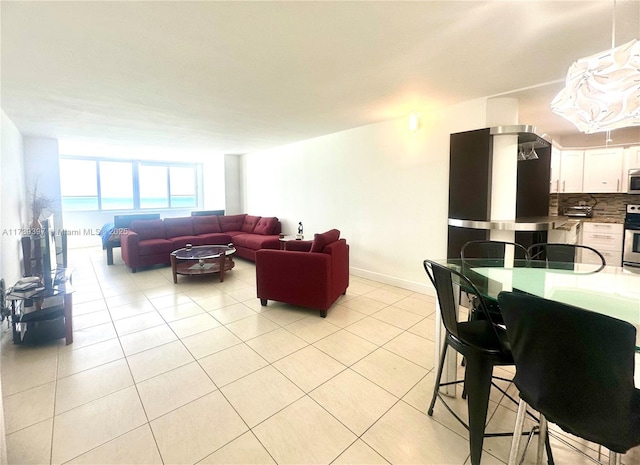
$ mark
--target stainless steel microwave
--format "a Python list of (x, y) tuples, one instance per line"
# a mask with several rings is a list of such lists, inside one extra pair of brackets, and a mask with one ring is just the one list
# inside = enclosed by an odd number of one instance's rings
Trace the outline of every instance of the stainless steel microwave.
[(627, 192), (631, 194), (635, 194), (640, 193), (640, 168), (635, 169), (630, 169), (628, 176), (628, 188)]

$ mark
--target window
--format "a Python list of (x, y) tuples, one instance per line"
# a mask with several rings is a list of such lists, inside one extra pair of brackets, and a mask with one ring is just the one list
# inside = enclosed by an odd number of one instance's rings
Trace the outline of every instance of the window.
[(171, 206), (187, 208), (196, 206), (197, 202), (196, 191), (195, 186), (196, 174), (194, 169), (187, 167), (169, 167), (169, 183), (171, 190)]
[(145, 165), (141, 165), (139, 169), (140, 208), (165, 208), (169, 207), (169, 188), (167, 180), (167, 166)]
[(131, 162), (123, 162), (99, 161), (101, 210), (109, 210), (134, 209), (133, 181), (133, 167)]
[(97, 166), (95, 160), (73, 159), (60, 159), (60, 166), (62, 205), (63, 209), (67, 211), (90, 210), (97, 210), (99, 206), (97, 175)]
[(109, 160), (81, 157), (61, 157), (60, 162), (61, 188), (63, 210), (68, 211), (93, 210), (113, 210), (193, 208), (198, 206), (198, 179), (200, 170), (196, 164), (156, 163), (131, 160)]

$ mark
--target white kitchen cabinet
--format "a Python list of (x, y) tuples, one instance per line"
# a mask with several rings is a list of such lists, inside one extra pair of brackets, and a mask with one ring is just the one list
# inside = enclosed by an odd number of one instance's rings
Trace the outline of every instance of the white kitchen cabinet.
[(559, 192), (564, 193), (579, 193), (583, 192), (583, 176), (584, 154), (584, 150), (563, 150), (561, 153), (561, 162), (559, 182)]
[[(607, 265), (621, 266), (622, 258), (623, 234), (623, 224), (611, 223), (583, 222), (580, 243), (580, 244), (592, 247), (600, 252), (604, 257)], [(585, 258), (584, 261), (581, 256), (580, 261), (587, 263), (591, 261)]]
[(628, 171), (631, 169), (640, 169), (640, 146), (634, 146), (625, 148), (623, 158), (622, 183), (621, 192), (627, 192), (628, 188)]
[(606, 149), (592, 149), (584, 151), (583, 177), (582, 192), (589, 193), (612, 193), (621, 192), (622, 188), (623, 148), (608, 148)]
[(550, 185), (550, 193), (557, 193), (561, 191), (560, 188), (561, 181), (560, 177), (561, 167), (561, 150), (553, 146), (552, 145), (551, 154), (551, 162)]

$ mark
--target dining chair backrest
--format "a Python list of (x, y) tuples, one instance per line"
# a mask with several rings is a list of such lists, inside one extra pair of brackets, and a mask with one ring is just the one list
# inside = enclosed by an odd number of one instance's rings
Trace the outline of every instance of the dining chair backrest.
[(512, 242), (485, 240), (474, 240), (464, 244), (461, 249), (461, 258), (463, 265), (471, 263), (475, 266), (494, 267), (501, 267), (505, 266), (505, 259), (507, 267), (511, 265), (509, 261), (511, 258), (517, 260), (516, 264), (526, 265), (529, 259), (529, 254), (526, 248), (518, 243)]
[(515, 383), (523, 400), (565, 431), (621, 453), (640, 443), (640, 391), (634, 387), (634, 360), (636, 329), (631, 324), (605, 315), (523, 293), (501, 292), (498, 298), (516, 368)]
[[(437, 296), (443, 323), (447, 332), (457, 338), (461, 338), (458, 328), (459, 321), (458, 314), (458, 299), (459, 295), (458, 288), (477, 297), (477, 306), (476, 311), (481, 312), (487, 321), (492, 322), (492, 318), (488, 310), (485, 302), (476, 286), (465, 276), (461, 272), (430, 260), (425, 260), (423, 264), (424, 268), (436, 291)], [(492, 325), (497, 340), (500, 340), (497, 329)]]
[(588, 246), (577, 244), (551, 243), (535, 243), (527, 249), (533, 263), (544, 263), (546, 268), (575, 270), (575, 265), (580, 263), (597, 264), (595, 267), (585, 269), (591, 272), (596, 272), (602, 270), (606, 265), (606, 261), (603, 255), (597, 250)]

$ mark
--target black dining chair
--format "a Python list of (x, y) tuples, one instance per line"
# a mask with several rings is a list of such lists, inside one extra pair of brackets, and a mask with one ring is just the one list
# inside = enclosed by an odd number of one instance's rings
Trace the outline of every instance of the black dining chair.
[(577, 244), (551, 243), (537, 243), (530, 246), (528, 250), (532, 266), (538, 266), (541, 264), (546, 268), (557, 269), (576, 270), (576, 264), (585, 264), (581, 267), (584, 272), (600, 272), (606, 265), (606, 261), (603, 255), (597, 250), (588, 246)]
[[(634, 361), (636, 330), (633, 325), (611, 317), (565, 304), (522, 293), (501, 292), (497, 298), (505, 320), (507, 333), (516, 367), (514, 382), (520, 392), (521, 400), (516, 423), (509, 464), (515, 464), (524, 414), (528, 405), (540, 413), (542, 439), (546, 429), (546, 420), (557, 425), (564, 431), (605, 447), (611, 451), (610, 463), (617, 463), (619, 455), (640, 444), (640, 390), (634, 387)], [(542, 457), (539, 446), (538, 464)]]
[[(427, 414), (432, 417), (436, 399), (440, 399), (449, 411), (469, 432), (471, 459), (472, 465), (479, 465), (481, 456), (484, 437), (510, 435), (511, 433), (485, 433), (485, 425), (490, 391), (492, 384), (504, 394), (507, 393), (492, 381), (493, 367), (515, 364), (508, 347), (504, 345), (506, 341), (504, 330), (493, 322), (482, 297), (475, 285), (461, 273), (430, 260), (425, 260), (423, 266), (436, 291), (440, 311), (446, 334), (441, 354), (431, 403)], [(439, 392), (441, 387), (464, 382), (467, 395), (469, 421), (467, 425), (449, 406)], [(447, 347), (451, 347), (466, 358), (465, 379), (445, 383), (441, 382)], [(478, 297), (478, 311), (483, 313), (484, 318), (480, 318), (470, 321), (458, 321), (459, 288)]]
[[(469, 273), (473, 267), (501, 267), (508, 266), (521, 267), (528, 266), (530, 258), (528, 250), (520, 244), (514, 242), (510, 242), (489, 240), (474, 240), (466, 243), (462, 246), (460, 255), (461, 259), (462, 269), (464, 273)], [(485, 306), (493, 318), (495, 323), (502, 323), (502, 316), (496, 304), (489, 302), (485, 302)], [(475, 296), (469, 296), (471, 307), (469, 315), (470, 319), (482, 318), (482, 312), (476, 312), (477, 302)], [(477, 280), (486, 280), (487, 278), (478, 276)]]
[(512, 264), (515, 266), (526, 266), (530, 257), (527, 248), (518, 243), (512, 242), (488, 240), (474, 240), (466, 243), (462, 246), (460, 255), (463, 267), (468, 266), (499, 267), (509, 266), (509, 257), (517, 260)]

